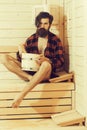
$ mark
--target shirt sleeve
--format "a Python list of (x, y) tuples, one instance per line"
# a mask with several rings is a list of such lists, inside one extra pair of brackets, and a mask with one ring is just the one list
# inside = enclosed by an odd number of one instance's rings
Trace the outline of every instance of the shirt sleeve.
[(32, 36), (28, 38), (27, 39), (24, 44), (25, 50), (28, 52), (30, 52), (30, 49), (32, 41)]
[(57, 69), (61, 69), (59, 68), (63, 67), (64, 63), (64, 51), (63, 46), (60, 40), (57, 42), (57, 46), (55, 48), (54, 53), (54, 57), (52, 59), (52, 65), (55, 72), (56, 70)]

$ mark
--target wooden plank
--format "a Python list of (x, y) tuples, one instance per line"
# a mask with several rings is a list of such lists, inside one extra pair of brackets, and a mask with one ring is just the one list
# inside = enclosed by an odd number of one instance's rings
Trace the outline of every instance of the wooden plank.
[[(60, 123), (60, 126), (64, 126), (62, 127), (67, 126), (71, 126), (75, 124), (76, 124), (80, 125), (79, 124), (83, 125), (83, 121), (84, 122), (85, 122), (85, 118), (83, 117), (79, 117), (78, 119), (74, 119), (71, 121), (63, 123)], [(82, 123), (82, 124), (81, 124), (81, 123)]]
[(7, 53), (11, 52), (10, 53), (12, 52), (13, 53), (18, 51), (18, 46), (1, 46), (0, 44), (0, 53), (7, 52), (5, 53), (9, 52)]
[[(29, 99), (28, 98), (30, 99), (35, 98), (58, 98), (63, 97), (61, 98), (66, 97), (71, 97), (71, 91), (52, 91), (48, 92), (29, 92), (29, 94), (27, 94), (25, 98)], [(17, 93), (16, 92), (14, 93), (0, 93), (0, 100), (3, 99), (13, 99), (21, 92)]]
[(31, 119), (27, 120), (29, 119), (25, 120), (0, 120), (0, 130), (18, 130), (18, 129), (22, 130), (20, 129), (25, 130), (38, 130), (38, 127), (40, 127), (40, 130), (44, 130), (42, 129), (44, 128), (41, 129), (41, 126), (44, 127), (46, 126), (46, 129), (49, 129), (49, 126), (51, 128), (52, 127), (53, 128), (54, 127), (55, 129), (56, 125), (58, 129), (58, 126), (50, 119), (40, 119), (36, 120), (38, 119), (32, 119), (34, 120)]
[(59, 77), (50, 79), (49, 81), (53, 83), (54, 81), (55, 83), (59, 82), (71, 79), (73, 78), (73, 73), (67, 73), (69, 74), (60, 75)]
[(83, 126), (74, 126), (68, 127), (70, 126), (66, 127), (61, 127), (55, 124), (52, 120), (53, 119), (40, 119), (36, 120), (38, 119), (33, 120), (35, 119), (31, 120), (30, 119), (28, 120), (1, 120), (0, 123), (0, 129), (3, 130), (41, 130), (45, 129), (50, 130), (48, 129), (53, 130), (87, 130), (87, 127)]
[(73, 127), (75, 126), (71, 127), (61, 127), (61, 128), (58, 126), (53, 126), (49, 127), (51, 126), (45, 126), (47, 125), (42, 126), (39, 124), (35, 127), (34, 128), (33, 127), (32, 125), (31, 129), (30, 127), (21, 127), (13, 129), (15, 130), (25, 130), (23, 129), (28, 130), (28, 129), (31, 130), (33, 129), (33, 130), (39, 130), (44, 129), (49, 129), (50, 127), (50, 130), (59, 130), (57, 129), (62, 130), (87, 130), (87, 128), (83, 126), (84, 127)]
[[(4, 86), (5, 86), (6, 82), (8, 84), (6, 85), (11, 84), (16, 84), (16, 83), (21, 85), (22, 84), (26, 83), (25, 82), (25, 81), (21, 79), (19, 80), (15, 79), (9, 80), (11, 79), (4, 79), (6, 80), (3, 79), (1, 80), (0, 81), (0, 85), (1, 83), (0, 88), (0, 89)], [(4, 83), (5, 81), (5, 84)], [(4, 84), (4, 85), (3, 85), (3, 84)]]
[(24, 119), (28, 119), (37, 118), (35, 119), (42, 118), (48, 118), (52, 115), (50, 114), (42, 114), (36, 113), (38, 114), (32, 114), (34, 115), (31, 114), (27, 115), (29, 114), (21, 115), (13, 115), (15, 114), (11, 115), (0, 116), (0, 120), (6, 120), (10, 119), (11, 120), (15, 120), (20, 119), (20, 120)]
[[(18, 128), (21, 126), (22, 127), (30, 126), (28, 127), (32, 126), (32, 123), (34, 125), (40, 121), (38, 120), (39, 121), (33, 120), (28, 119), (30, 120), (0, 120), (0, 128), (5, 128), (0, 130), (10, 130), (14, 129), (15, 127)], [(11, 127), (12, 129), (10, 129)], [(53, 121), (52, 120), (52, 122), (53, 122)]]
[[(35, 123), (37, 124), (32, 123), (34, 124), (30, 123), (32, 124), (28, 123), (30, 124), (26, 126), (21, 126), (21, 123), (19, 127), (15, 127), (18, 125), (14, 126), (15, 125), (11, 126), (6, 125), (8, 126), (1, 126), (1, 128), (0, 126), (1, 130), (38, 130), (49, 129), (50, 127), (50, 130), (59, 130), (57, 129), (62, 130), (87, 130), (87, 128), (83, 126), (79, 126), (78, 128), (78, 126), (66, 127), (59, 127), (58, 125), (54, 126), (52, 123), (52, 125), (48, 125), (47, 122), (44, 126), (44, 124), (39, 124)], [(16, 120), (16, 122), (17, 122), (17, 121)], [(11, 125), (11, 122), (10, 123)], [(24, 123), (23, 122), (23, 124), (24, 124)]]
[(52, 114), (57, 112), (61, 112), (69, 110), (71, 110), (71, 106), (58, 106), (54, 107), (55, 106), (51, 107), (31, 107), (17, 108), (18, 109), (12, 108), (4, 108), (0, 109), (0, 116), (10, 114), (29, 114), (42, 113), (52, 113)]
[[(16, 130), (16, 129), (20, 129), (21, 126), (23, 128), (22, 130), (27, 128), (28, 129), (28, 125), (30, 128), (31, 129), (31, 127), (35, 126), (36, 125), (37, 126), (37, 124), (36, 124), (37, 122), (36, 123), (34, 121), (31, 122), (31, 121), (27, 120), (26, 121), (25, 120), (8, 120), (6, 121), (6, 120), (4, 121), (2, 120), (2, 121), (0, 121), (0, 128), (1, 130)], [(19, 122), (17, 123), (17, 122)], [(1, 123), (3, 123), (1, 124)], [(24, 128), (24, 127), (26, 127)], [(5, 124), (5, 125), (4, 124)], [(33, 128), (32, 128), (33, 129)]]
[[(61, 114), (56, 114), (51, 116), (54, 121), (59, 125), (62, 126), (73, 125), (77, 123), (81, 123), (79, 122), (83, 121), (81, 122), (85, 121), (85, 117), (81, 115), (75, 110), (69, 110), (71, 111), (60, 113)], [(61, 117), (61, 121), (60, 119)]]
[[(8, 7), (7, 4), (0, 4), (0, 11), (5, 12), (17, 12), (15, 11), (20, 12), (20, 11), (25, 12), (30, 12), (31, 9), (32, 11), (32, 5), (28, 4), (21, 4), (21, 6), (18, 4), (8, 4)], [(16, 9), (17, 9), (17, 10), (16, 11)]]
[(72, 91), (72, 109), (75, 109), (76, 107), (76, 95), (75, 91)]
[(21, 78), (17, 75), (16, 74), (9, 71), (1, 71), (0, 74), (0, 80), (1, 80), (5, 79), (3, 80), (7, 79), (10, 80), (15, 79), (20, 80)]
[[(26, 1), (22, 0), (17, 0), (16, 4), (18, 5), (21, 4), (30, 4), (31, 5), (42, 4), (42, 0), (35, 1), (33, 0), (34, 1), (24, 0)], [(6, 5), (11, 4), (15, 4), (14, 0), (7, 0), (9, 1), (4, 0), (2, 1), (0, 1), (0, 4), (8, 4)]]
[[(71, 98), (60, 98), (58, 99), (37, 99), (33, 100), (35, 99), (27, 100), (23, 100), (21, 104), (19, 105), (22, 106), (47, 106), (60, 105), (71, 105)], [(0, 100), (0, 108), (7, 107), (11, 106), (12, 104), (12, 100)]]
[[(67, 90), (74, 90), (74, 83), (72, 82), (64, 82), (62, 83), (41, 83), (35, 86), (34, 89), (30, 90), (33, 91), (51, 91), (62, 90), (60, 91), (64, 90), (66, 91)], [(26, 86), (28, 82), (21, 83), (21, 84), (16, 82), (16, 84), (11, 83), (13, 84), (9, 83), (11, 84), (7, 84), (6, 82), (1, 84), (0, 85), (0, 92), (4, 92), (2, 91), (6, 92), (4, 91), (8, 92), (9, 90), (12, 91), (22, 91), (25, 86)]]

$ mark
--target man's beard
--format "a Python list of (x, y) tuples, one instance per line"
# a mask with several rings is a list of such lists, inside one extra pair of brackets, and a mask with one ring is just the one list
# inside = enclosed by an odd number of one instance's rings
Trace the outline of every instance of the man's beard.
[(39, 37), (45, 38), (48, 34), (49, 30), (43, 29), (45, 28), (39, 28), (41, 29), (37, 29), (36, 33), (37, 33)]

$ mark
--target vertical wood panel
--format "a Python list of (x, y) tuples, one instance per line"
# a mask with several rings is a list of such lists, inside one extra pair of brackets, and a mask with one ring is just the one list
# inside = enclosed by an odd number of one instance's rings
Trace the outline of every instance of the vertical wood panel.
[[(64, 1), (64, 5), (66, 18), (64, 22), (65, 22), (65, 30), (66, 32), (65, 37), (66, 41), (65, 45), (66, 47), (68, 43), (68, 46), (72, 47), (72, 51), (69, 51), (71, 52), (66, 54), (69, 55), (67, 54), (71, 55), (67, 57), (71, 57), (71, 61), (69, 58), (69, 69), (75, 72), (76, 90), (76, 107), (78, 111), (82, 114), (87, 115), (86, 108), (87, 110), (87, 105), (84, 104), (87, 99), (87, 93), (86, 95), (87, 87), (87, 83), (86, 85), (87, 79), (86, 77), (87, 73), (87, 66), (86, 62), (87, 56), (87, 42), (86, 44), (87, 38), (87, 17), (86, 13), (87, 9), (87, 1), (85, 0), (81, 1), (83, 0), (67, 0), (68, 1)], [(71, 43), (70, 45), (70, 41), (67, 39), (71, 37)], [(71, 3), (72, 7), (68, 5)], [(71, 8), (69, 11), (69, 7)], [(72, 16), (69, 15), (72, 14)], [(67, 32), (68, 30), (69, 32), (69, 33)], [(83, 106), (85, 105), (85, 107)]]

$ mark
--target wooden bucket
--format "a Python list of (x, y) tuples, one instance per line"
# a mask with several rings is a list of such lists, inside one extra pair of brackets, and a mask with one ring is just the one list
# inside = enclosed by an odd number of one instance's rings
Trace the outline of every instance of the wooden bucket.
[(29, 71), (38, 71), (40, 66), (36, 61), (36, 60), (39, 55), (39, 54), (26, 53), (22, 53), (22, 62), (21, 67), (22, 65), (22, 70)]

